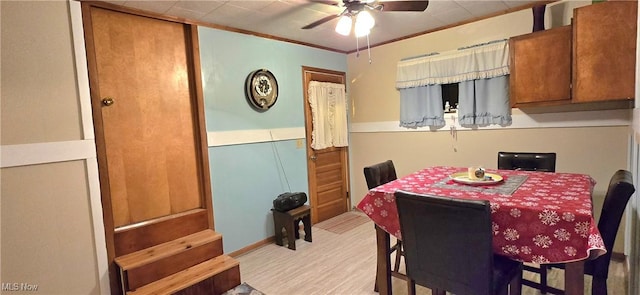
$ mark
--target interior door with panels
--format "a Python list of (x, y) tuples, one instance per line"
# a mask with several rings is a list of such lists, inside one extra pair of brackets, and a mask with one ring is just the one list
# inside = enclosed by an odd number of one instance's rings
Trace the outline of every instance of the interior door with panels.
[(345, 84), (346, 77), (345, 73), (309, 67), (303, 67), (303, 81), (305, 117), (305, 123), (307, 147), (307, 160), (310, 203), (312, 207), (312, 223), (316, 223), (349, 211), (350, 206), (348, 170), (348, 147), (331, 147), (319, 150), (315, 150), (311, 148), (313, 126), (311, 109), (308, 101), (308, 87), (310, 81), (328, 82), (340, 84)]

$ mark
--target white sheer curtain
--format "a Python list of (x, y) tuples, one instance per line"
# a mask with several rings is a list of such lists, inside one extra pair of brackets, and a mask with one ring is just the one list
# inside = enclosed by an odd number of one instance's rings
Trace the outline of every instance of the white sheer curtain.
[(330, 83), (326, 82), (310, 81), (308, 88), (308, 98), (312, 113), (313, 125), (311, 147), (316, 150), (323, 149), (334, 146), (339, 147), (348, 146), (347, 107), (345, 88), (343, 84)]
[[(511, 118), (508, 91), (509, 57), (508, 44), (507, 40), (499, 40), (451, 51), (398, 61), (396, 87), (400, 92), (400, 126), (411, 128), (425, 126), (442, 127), (444, 114), (441, 90), (439, 96), (433, 88), (437, 88), (444, 84), (459, 83), (459, 101), (458, 109), (461, 125), (485, 125), (494, 124), (507, 125), (511, 123)], [(416, 118), (422, 118), (421, 123), (416, 124)], [(420, 89), (427, 87), (429, 91)]]
[(490, 78), (509, 74), (509, 61), (508, 42), (505, 40), (500, 40), (451, 51), (449, 51), (417, 58), (404, 59), (398, 62), (397, 69), (396, 88), (400, 89), (421, 86), (437, 84), (447, 84), (465, 81)]

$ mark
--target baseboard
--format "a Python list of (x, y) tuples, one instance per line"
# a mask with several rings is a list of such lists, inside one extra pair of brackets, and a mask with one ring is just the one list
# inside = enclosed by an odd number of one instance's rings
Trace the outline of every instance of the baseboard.
[(626, 260), (626, 255), (623, 253), (616, 252), (612, 252), (611, 259), (612, 260), (618, 262), (625, 262)]
[(275, 243), (275, 235), (270, 237), (252, 244), (230, 253), (226, 255), (228, 255), (234, 258), (252, 251), (263, 246), (268, 244)]

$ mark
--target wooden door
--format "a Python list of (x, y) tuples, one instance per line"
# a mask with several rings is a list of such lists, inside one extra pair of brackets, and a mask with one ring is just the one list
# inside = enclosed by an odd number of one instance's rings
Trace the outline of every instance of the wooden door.
[(191, 44), (197, 44), (197, 32), (194, 26), (112, 10), (83, 3), (83, 13), (100, 180), (112, 291), (119, 291), (114, 258), (213, 227), (205, 132), (198, 61), (198, 52)]
[(305, 115), (305, 124), (307, 143), (307, 159), (310, 202), (312, 209), (312, 223), (316, 223), (349, 211), (350, 207), (348, 169), (348, 147), (333, 147), (320, 150), (315, 150), (311, 148), (312, 135), (312, 118), (310, 106), (308, 102), (308, 86), (311, 81), (327, 82), (345, 84), (346, 77), (345, 73), (315, 68), (303, 67), (303, 80)]

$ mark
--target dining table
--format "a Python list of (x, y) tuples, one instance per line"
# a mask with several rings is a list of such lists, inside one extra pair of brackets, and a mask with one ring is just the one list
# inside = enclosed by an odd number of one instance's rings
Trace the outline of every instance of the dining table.
[(376, 281), (379, 294), (391, 294), (391, 265), (390, 236), (402, 240), (398, 215), (394, 193), (398, 190), (414, 193), (462, 199), (471, 199), (488, 200), (490, 204), (493, 234), (493, 252), (518, 261), (539, 264), (564, 263), (565, 295), (584, 294), (584, 260), (597, 258), (607, 252), (593, 215), (592, 194), (596, 181), (587, 174), (510, 170), (482, 169), (487, 177), (478, 182), (467, 167), (433, 166), (418, 171), (371, 189), (358, 204), (357, 208), (366, 214), (375, 224), (377, 249), (377, 262)]

